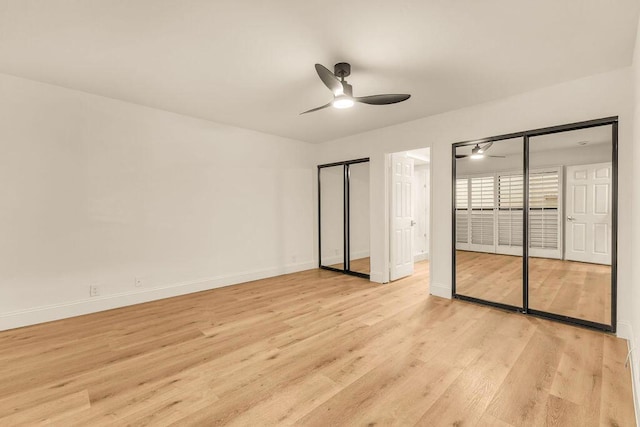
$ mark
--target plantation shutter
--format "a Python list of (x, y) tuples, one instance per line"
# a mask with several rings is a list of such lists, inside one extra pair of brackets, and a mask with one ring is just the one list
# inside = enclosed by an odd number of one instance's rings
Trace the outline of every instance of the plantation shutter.
[(524, 194), (523, 175), (509, 174), (498, 174), (498, 197), (497, 252), (511, 254), (521, 254), (521, 249), (523, 241), (523, 200)]
[(560, 186), (560, 170), (552, 170), (550, 171), (540, 171), (530, 172), (529, 199), (529, 212), (530, 246), (535, 254), (537, 248), (538, 255), (543, 256), (554, 256), (560, 258), (560, 213), (559, 208)]
[(494, 176), (488, 176), (484, 177), (474, 177), (470, 179), (471, 187), (470, 192), (471, 214), (471, 245), (478, 245), (486, 247), (491, 246), (488, 250), (493, 251), (494, 247), (495, 196), (494, 191)]
[[(456, 179), (456, 198), (455, 202), (456, 210), (456, 244), (468, 244), (469, 242), (469, 224), (468, 201), (469, 197), (468, 188), (468, 178)], [(461, 245), (456, 245), (459, 249)]]

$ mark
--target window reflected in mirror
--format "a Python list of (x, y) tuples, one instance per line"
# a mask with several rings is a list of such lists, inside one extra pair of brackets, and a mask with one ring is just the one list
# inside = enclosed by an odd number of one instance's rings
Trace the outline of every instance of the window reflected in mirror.
[(456, 244), (456, 293), (490, 302), (522, 308), (523, 300), (523, 210), (524, 206), (523, 175), (523, 137), (503, 140), (475, 143), (456, 147), (455, 208)]

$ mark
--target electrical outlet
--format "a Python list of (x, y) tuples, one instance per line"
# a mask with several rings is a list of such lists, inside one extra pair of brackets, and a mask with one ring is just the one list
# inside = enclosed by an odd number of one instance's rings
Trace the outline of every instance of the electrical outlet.
[(144, 284), (144, 279), (140, 277), (136, 277), (135, 279), (134, 277), (134, 286), (137, 287), (142, 287)]
[(91, 297), (95, 297), (100, 295), (100, 290), (98, 286), (96, 285), (90, 285), (90, 295)]

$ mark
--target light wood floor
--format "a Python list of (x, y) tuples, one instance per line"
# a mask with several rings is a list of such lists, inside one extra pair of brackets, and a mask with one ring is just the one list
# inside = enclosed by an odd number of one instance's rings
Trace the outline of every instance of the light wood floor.
[[(604, 324), (611, 324), (611, 266), (552, 259), (538, 258), (529, 258), (529, 307), (538, 310), (592, 321)], [(496, 302), (522, 307), (522, 257), (466, 251), (456, 251), (456, 283), (457, 293)]]
[(0, 426), (51, 423), (64, 426), (137, 425), (289, 425), (334, 426), (338, 425), (575, 426), (633, 426), (634, 420), (629, 370), (624, 367), (627, 343), (609, 335), (459, 301), (427, 296), (428, 264), (418, 263), (416, 275), (384, 286), (325, 270), (314, 270), (0, 333)]

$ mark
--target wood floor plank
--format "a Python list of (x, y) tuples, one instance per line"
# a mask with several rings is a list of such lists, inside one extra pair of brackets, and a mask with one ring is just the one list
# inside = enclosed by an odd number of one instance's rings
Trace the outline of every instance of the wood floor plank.
[(488, 413), (514, 426), (526, 426), (543, 424), (546, 417), (546, 411), (549, 395), (549, 391), (556, 375), (564, 346), (563, 341), (552, 335), (536, 330), (510, 371), (488, 408)]
[(546, 404), (545, 413), (546, 411), (546, 417), (544, 423), (545, 426), (554, 427), (563, 427), (569, 425), (582, 425), (584, 426), (591, 425), (595, 422), (597, 426), (597, 420), (589, 420), (588, 424), (581, 423), (579, 420), (583, 420), (580, 413), (580, 409), (578, 405), (565, 399), (563, 399), (554, 395), (549, 395)]
[[(392, 393), (396, 390), (403, 390), (402, 384), (406, 384), (407, 380), (424, 374), (425, 363), (415, 359), (394, 360), (391, 364), (388, 359), (385, 363), (381, 363), (374, 369), (326, 402), (316, 408), (297, 423), (301, 425), (310, 426), (361, 424), (366, 420), (366, 424), (376, 424), (378, 420), (373, 419), (373, 409), (383, 401), (388, 393)], [(361, 417), (366, 419), (357, 419)]]
[(631, 426), (635, 424), (635, 414), (632, 406), (624, 403), (633, 400), (631, 385), (630, 367), (625, 367), (625, 363), (627, 352), (627, 346), (625, 342), (610, 336), (604, 336), (604, 343), (603, 361), (602, 378), (602, 397), (600, 403), (600, 424), (610, 426)]
[(291, 425), (339, 391), (341, 387), (333, 381), (321, 374), (313, 374), (296, 383), (294, 383), (271, 395), (267, 398), (231, 420), (229, 424), (236, 426), (244, 426), (258, 424), (263, 426), (272, 425)]
[(597, 332), (583, 331), (579, 334), (564, 328), (557, 328), (556, 334), (561, 337), (564, 343), (563, 351), (559, 365), (550, 390), (551, 395), (562, 400), (551, 399), (552, 404), (560, 403), (562, 407), (569, 407), (568, 402), (578, 405), (578, 409), (574, 411), (576, 420), (585, 426), (598, 425), (600, 414), (600, 405), (590, 405), (589, 402), (599, 402), (601, 398), (602, 380), (604, 335)]
[(522, 339), (516, 339), (497, 334), (486, 334), (476, 341), (480, 351), (477, 357), (473, 359), (451, 385), (442, 395), (425, 413), (417, 423), (421, 425), (474, 425), (480, 421), (493, 397), (500, 390), (500, 386), (524, 348), (528, 338)]
[[(311, 270), (0, 333), (0, 425), (50, 424), (63, 426), (162, 425), (458, 425), (505, 426), (534, 425), (583, 426), (593, 424), (627, 426), (634, 422), (629, 369), (625, 368), (626, 343), (612, 336), (461, 301), (431, 297), (428, 292), (428, 262), (418, 263), (415, 275), (383, 286), (325, 270)], [(596, 283), (585, 266), (575, 266), (569, 271), (552, 270), (543, 280), (560, 277), (573, 283), (583, 280), (580, 296)], [(490, 280), (507, 280), (518, 271), (514, 266), (511, 272), (481, 278), (490, 291), (507, 298), (515, 298), (508, 289)], [(559, 303), (559, 289), (548, 304)]]
[(90, 408), (89, 396), (87, 390), (78, 392), (43, 402), (41, 402), (37, 405), (30, 406), (26, 409), (14, 411), (12, 414), (0, 417), (0, 425), (6, 426), (17, 425), (24, 425), (47, 424), (55, 421), (58, 419), (68, 417), (69, 415)]

